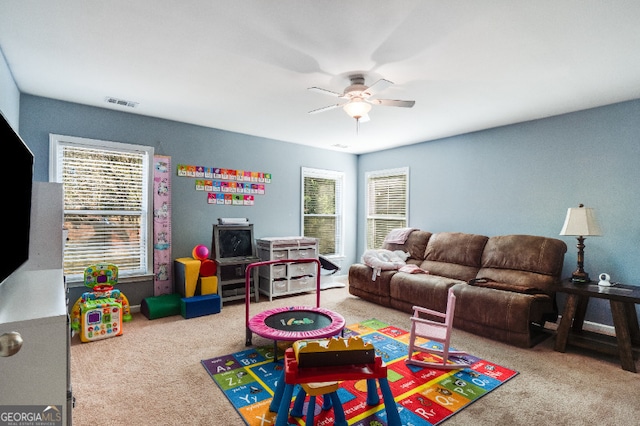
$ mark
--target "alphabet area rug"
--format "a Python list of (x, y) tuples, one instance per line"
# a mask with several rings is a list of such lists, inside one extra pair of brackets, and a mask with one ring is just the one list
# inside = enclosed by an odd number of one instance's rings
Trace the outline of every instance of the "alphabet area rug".
[[(359, 335), (365, 343), (371, 342), (374, 346), (376, 354), (382, 358), (388, 369), (388, 381), (396, 402), (403, 425), (437, 425), (516, 376), (518, 372), (472, 355), (455, 358), (456, 362), (463, 362), (469, 366), (458, 370), (443, 370), (406, 365), (404, 361), (407, 356), (409, 332), (375, 319), (371, 319), (344, 328), (344, 337)], [(200, 361), (204, 367), (248, 426), (275, 425), (276, 413), (268, 411), (278, 381), (282, 376), (282, 354), (278, 354), (278, 362), (273, 363), (273, 345), (247, 349), (237, 353)], [(349, 425), (366, 426), (387, 426), (386, 415), (382, 397), (379, 405), (369, 407), (366, 403), (366, 380), (341, 382), (338, 392)], [(315, 425), (333, 425), (333, 410), (321, 410), (322, 398), (318, 397), (315, 410)], [(289, 424), (305, 426), (305, 417), (297, 418), (289, 416)], [(307, 413), (307, 400), (302, 413)], [(297, 384), (292, 395), (297, 395)], [(424, 340), (423, 345), (430, 344)]]

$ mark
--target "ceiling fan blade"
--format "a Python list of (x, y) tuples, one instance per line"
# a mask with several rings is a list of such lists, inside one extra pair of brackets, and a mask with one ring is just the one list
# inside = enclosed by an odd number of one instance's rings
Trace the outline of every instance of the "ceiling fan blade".
[(369, 100), (370, 103), (377, 105), (387, 106), (402, 107), (410, 108), (414, 106), (415, 105), (415, 101), (398, 100), (382, 99), (372, 99), (374, 100)]
[(340, 93), (317, 87), (311, 87), (307, 89), (318, 93), (336, 97), (341, 97), (345, 95)]
[(334, 104), (336, 105), (331, 105), (320, 108), (310, 111), (309, 110), (309, 114), (313, 114), (322, 112), (326, 111), (339, 107), (343, 106), (345, 104)]
[(375, 95), (375, 94), (384, 90), (394, 84), (394, 83), (388, 80), (384, 79), (381, 79), (377, 81), (372, 85), (365, 90), (362, 94), (365, 98)]

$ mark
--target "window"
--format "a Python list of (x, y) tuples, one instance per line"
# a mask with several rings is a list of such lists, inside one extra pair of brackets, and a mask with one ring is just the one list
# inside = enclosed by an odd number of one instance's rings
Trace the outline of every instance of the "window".
[(302, 217), (302, 236), (318, 238), (319, 253), (324, 256), (343, 256), (342, 234), (343, 230), (343, 215), (342, 190), (344, 182), (344, 174), (340, 172), (307, 168), (302, 167), (302, 174)]
[(102, 262), (112, 263), (118, 266), (120, 277), (148, 275), (152, 266), (152, 200), (152, 171), (150, 166), (153, 155), (153, 148), (143, 146), (57, 135), (51, 134), (50, 139), (50, 181), (63, 183), (64, 203), (64, 226), (68, 233), (63, 260), (64, 273), (68, 281), (82, 281), (84, 269), (91, 264)]
[(381, 248), (385, 237), (392, 229), (408, 227), (408, 168), (395, 169), (370, 172), (365, 174), (366, 186), (366, 239), (365, 244), (367, 249)]

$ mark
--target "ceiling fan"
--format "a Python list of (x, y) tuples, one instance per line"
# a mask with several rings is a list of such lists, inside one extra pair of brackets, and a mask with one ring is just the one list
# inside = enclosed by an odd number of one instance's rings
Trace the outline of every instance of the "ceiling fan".
[(412, 108), (416, 101), (381, 99), (372, 99), (370, 98), (390, 86), (394, 83), (385, 79), (380, 79), (370, 86), (365, 86), (365, 78), (361, 73), (349, 76), (351, 84), (341, 93), (317, 87), (310, 87), (308, 90), (340, 98), (347, 101), (332, 105), (310, 111), (309, 113), (313, 114), (330, 110), (341, 106), (349, 116), (356, 119), (357, 123), (369, 121), (368, 113), (374, 105), (390, 106)]

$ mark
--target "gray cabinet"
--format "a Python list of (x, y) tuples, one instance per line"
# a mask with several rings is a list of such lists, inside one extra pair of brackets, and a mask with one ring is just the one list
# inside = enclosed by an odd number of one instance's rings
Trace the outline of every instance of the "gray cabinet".
[[(316, 262), (288, 262), (286, 263), (275, 263), (259, 267), (259, 292), (268, 296), (270, 301), (275, 297), (316, 290), (318, 273)], [(306, 259), (318, 259), (318, 246), (317, 239), (305, 237), (268, 237), (257, 240), (257, 250), (260, 260), (264, 261)]]
[(256, 302), (259, 302), (259, 295), (256, 288), (255, 269), (250, 278), (250, 295), (246, 296), (246, 277), (245, 273), (248, 265), (258, 261), (258, 258), (239, 261), (222, 261), (216, 260), (217, 265), (218, 293), (221, 297), (221, 303), (237, 300), (245, 300), (246, 297), (254, 296)]
[(218, 293), (221, 297), (221, 304), (227, 301), (242, 300), (254, 294), (255, 302), (259, 302), (259, 292), (257, 286), (256, 273), (255, 268), (250, 277), (249, 294), (246, 294), (246, 278), (245, 273), (248, 265), (259, 260), (255, 253), (255, 247), (253, 235), (253, 224), (243, 223), (219, 224), (213, 224), (212, 243), (212, 255), (217, 265)]

